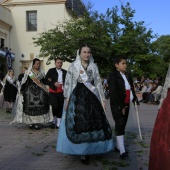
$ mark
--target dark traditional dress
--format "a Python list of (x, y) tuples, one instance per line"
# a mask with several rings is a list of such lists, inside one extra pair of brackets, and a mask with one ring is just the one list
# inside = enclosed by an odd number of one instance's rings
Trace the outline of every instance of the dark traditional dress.
[[(44, 75), (40, 72), (37, 74), (32, 71), (34, 70), (31, 70), (31, 75), (30, 77), (30, 73), (26, 81), (21, 87), (21, 92), (18, 96), (17, 102), (15, 106), (14, 112), (16, 112), (16, 116), (13, 122), (12, 123), (16, 122), (30, 124), (43, 123), (47, 123), (52, 121), (52, 114), (50, 111), (49, 97), (47, 92), (41, 87), (45, 87), (44, 86), (43, 84), (44, 80)], [(38, 85), (37, 81), (43, 86)], [(34, 78), (31, 77), (33, 76)]]
[[(5, 84), (4, 91), (4, 101), (7, 102), (11, 103), (15, 102), (16, 98), (17, 92), (16, 82), (14, 81), (8, 76)], [(11, 81), (9, 80), (7, 79), (11, 79)]]
[(149, 170), (170, 170), (170, 89), (169, 89), (166, 97), (163, 102), (161, 107), (158, 113), (154, 127), (151, 140), (150, 151), (149, 166)]
[[(82, 155), (86, 155), (104, 153), (109, 151), (113, 149), (113, 145), (112, 132), (101, 103), (101, 100), (99, 92), (96, 87), (96, 81), (94, 84), (94, 76), (93, 71), (89, 66), (85, 75), (80, 75), (77, 81), (76, 86), (71, 93), (67, 110), (64, 109), (58, 137), (57, 147), (57, 151), (63, 153), (67, 154)], [(66, 85), (64, 89), (70, 90), (66, 88), (71, 77), (75, 80), (70, 74), (74, 74), (76, 72), (71, 72), (71, 67), (68, 71), (66, 78)], [(97, 73), (95, 79), (99, 78)], [(83, 80), (85, 77), (86, 81)], [(85, 70), (82, 71), (85, 72)]]

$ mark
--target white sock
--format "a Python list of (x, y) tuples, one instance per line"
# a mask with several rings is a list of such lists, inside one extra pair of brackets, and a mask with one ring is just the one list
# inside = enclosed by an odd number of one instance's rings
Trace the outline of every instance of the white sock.
[(57, 125), (59, 128), (60, 124), (61, 118), (57, 118)]
[(116, 148), (119, 149), (118, 141), (116, 137)]
[(120, 152), (121, 155), (123, 155), (121, 154), (125, 152), (124, 141), (124, 135), (120, 135), (122, 136), (116, 136), (117, 144), (119, 148)]
[(56, 124), (57, 120), (56, 116), (54, 116), (53, 119), (53, 124)]

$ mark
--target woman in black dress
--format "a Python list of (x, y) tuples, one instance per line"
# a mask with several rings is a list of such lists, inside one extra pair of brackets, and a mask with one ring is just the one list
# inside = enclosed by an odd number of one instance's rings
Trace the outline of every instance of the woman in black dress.
[(39, 124), (42, 123), (48, 123), (52, 121), (52, 116), (49, 103), (49, 98), (47, 90), (45, 86), (44, 85), (44, 74), (41, 69), (40, 64), (40, 60), (36, 58), (35, 58), (29, 68), (26, 72), (22, 80), (21, 84), (21, 88), (19, 91), (19, 93), (15, 110), (14, 109), (16, 115), (14, 121), (11, 123), (16, 122), (29, 124), (29, 127), (32, 128), (38, 129), (40, 128)]
[(17, 91), (16, 82), (14, 74), (14, 70), (10, 69), (12, 70), (9, 70), (5, 78), (5, 84), (3, 92), (4, 94), (4, 99), (6, 108), (6, 112), (12, 112), (13, 105), (16, 99)]

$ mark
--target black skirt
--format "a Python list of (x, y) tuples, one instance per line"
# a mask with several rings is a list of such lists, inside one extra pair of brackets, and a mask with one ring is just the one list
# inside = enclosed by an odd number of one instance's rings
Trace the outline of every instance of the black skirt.
[(48, 113), (50, 108), (49, 107), (49, 97), (47, 93), (47, 92), (40, 87), (36, 84), (29, 78), (28, 79), (25, 85), (24, 84), (24, 89), (22, 89), (23, 93), (24, 100), (23, 105), (23, 111), (26, 115), (35, 116), (43, 115)]
[(99, 141), (110, 140), (112, 137), (112, 132), (101, 103), (94, 93), (89, 90), (83, 83), (78, 83), (76, 87), (73, 91), (70, 98), (67, 111), (66, 112), (66, 133), (69, 140), (74, 143), (95, 142)]
[(7, 80), (4, 88), (4, 100), (7, 102), (15, 102), (17, 93), (17, 89), (14, 85), (10, 84)]

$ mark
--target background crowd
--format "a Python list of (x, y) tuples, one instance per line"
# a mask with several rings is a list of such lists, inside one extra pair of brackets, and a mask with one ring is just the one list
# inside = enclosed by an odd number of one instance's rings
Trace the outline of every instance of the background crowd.
[(161, 94), (163, 87), (163, 79), (159, 77), (158, 77), (155, 79), (145, 78), (143, 75), (142, 77), (139, 81), (137, 80), (134, 81), (134, 85), (137, 96), (139, 101), (145, 103), (155, 104), (159, 104), (159, 99), (160, 101)]
[[(143, 76), (142, 77), (138, 79), (136, 78), (134, 78), (134, 88), (139, 101), (140, 102), (151, 104), (155, 104), (158, 105), (160, 100), (161, 94), (163, 87), (164, 82), (162, 78), (160, 77), (158, 77), (154, 79), (147, 78)], [(105, 98), (108, 99), (109, 97), (109, 93), (107, 80), (105, 77), (102, 82), (105, 95)]]

